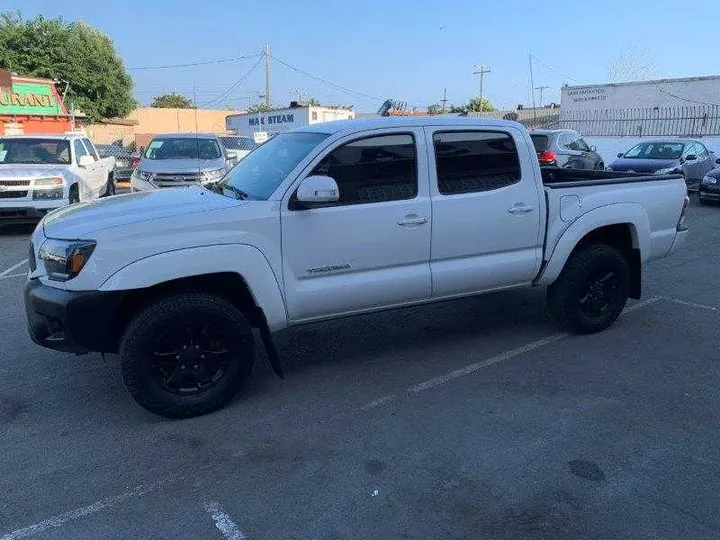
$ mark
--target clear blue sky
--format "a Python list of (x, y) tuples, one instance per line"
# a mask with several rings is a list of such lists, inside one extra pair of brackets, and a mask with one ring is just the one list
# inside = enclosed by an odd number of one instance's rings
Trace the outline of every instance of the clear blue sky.
[[(462, 103), (479, 91), (472, 65), (482, 63), (493, 70), (485, 78), (485, 94), (495, 103), (508, 106), (529, 102), (528, 53), (538, 58), (534, 65), (535, 86), (548, 85), (544, 101), (559, 100), (559, 87), (564, 83), (606, 83), (611, 65), (629, 66), (628, 70), (651, 73), (658, 78), (720, 74), (720, 55), (716, 51), (720, 38), (718, 0), (696, 0), (687, 6), (676, 1), (656, 0), (582, 2), (562, 0), (538, 3), (521, 0), (420, 2), (378, 0), (335, 2), (311, 1), (148, 1), (76, 0), (61, 2), (46, 0), (3, 0), (1, 10), (20, 10), (24, 16), (62, 16), (69, 20), (81, 19), (109, 34), (129, 68), (197, 62), (257, 54), (267, 41), (274, 56), (302, 70), (362, 94), (383, 99), (390, 97), (422, 107), (439, 100), (445, 86), (450, 103)], [(263, 65), (226, 97), (222, 96), (257, 60), (250, 59), (236, 62), (166, 70), (132, 70), (137, 98), (146, 103), (156, 94), (176, 90), (192, 97), (194, 86), (199, 104), (247, 106), (247, 92), (263, 91)], [(271, 66), (271, 93), (273, 102), (285, 105), (298, 91), (327, 103), (354, 104), (359, 111), (375, 111), (380, 102), (341, 91), (274, 62)], [(633, 62), (617, 62), (631, 46)]]

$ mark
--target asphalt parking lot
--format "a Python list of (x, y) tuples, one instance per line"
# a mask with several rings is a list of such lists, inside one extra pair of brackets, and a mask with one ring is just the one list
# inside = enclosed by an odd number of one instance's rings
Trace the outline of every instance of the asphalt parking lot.
[(21, 297), (29, 226), (0, 230), (0, 319), (3, 347), (0, 362), (0, 539), (213, 539), (637, 539), (720, 538), (720, 347), (720, 297), (718, 261), (720, 250), (720, 207), (697, 206), (695, 195), (687, 222), (693, 233), (684, 251), (646, 267), (644, 299), (633, 303), (615, 326), (600, 335), (568, 336), (545, 313), (543, 291), (518, 291), (309, 326), (286, 332), (277, 340), (287, 377), (278, 381), (262, 360), (244, 394), (222, 412), (181, 422), (160, 419), (137, 407), (123, 389), (116, 357), (74, 356), (40, 349), (27, 336)]

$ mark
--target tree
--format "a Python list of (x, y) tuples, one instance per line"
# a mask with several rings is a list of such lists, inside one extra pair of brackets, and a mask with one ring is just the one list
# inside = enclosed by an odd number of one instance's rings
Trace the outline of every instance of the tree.
[(612, 83), (617, 83), (637, 81), (646, 81), (655, 78), (657, 73), (655, 58), (652, 54), (645, 49), (639, 47), (635, 44), (629, 44), (624, 48), (622, 53), (614, 58), (608, 67), (607, 72), (607, 79)]
[(175, 92), (156, 96), (151, 103), (151, 107), (158, 108), (175, 108), (184, 109), (193, 108), (192, 101), (185, 96)]
[(466, 114), (470, 112), (491, 112), (496, 110), (493, 104), (483, 97), (482, 102), (482, 109), (481, 106), (481, 102), (479, 96), (471, 99), (469, 103), (464, 105), (459, 106), (451, 105), (450, 112), (455, 113)]
[(272, 105), (267, 105), (263, 103), (259, 103), (253, 105), (248, 108), (248, 113), (263, 113), (272, 111), (278, 108)]
[(430, 115), (439, 115), (443, 113), (443, 110), (441, 105), (437, 104), (432, 104), (427, 107), (427, 114)]
[(132, 95), (133, 82), (109, 37), (100, 31), (82, 22), (67, 22), (61, 18), (49, 19), (40, 16), (24, 21), (19, 11), (0, 14), (0, 65), (21, 75), (55, 79), (60, 82), (59, 89), (61, 93), (67, 88), (66, 102), (81, 110), (93, 121), (103, 118), (126, 116), (136, 105)]

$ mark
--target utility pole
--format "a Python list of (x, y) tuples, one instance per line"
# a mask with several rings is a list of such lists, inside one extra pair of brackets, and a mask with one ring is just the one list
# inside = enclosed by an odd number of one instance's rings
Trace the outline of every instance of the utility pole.
[(491, 70), (482, 65), (475, 65), (476, 71), (472, 72), (479, 76), (479, 86), (480, 108), (480, 112), (483, 112), (483, 89), (484, 75), (491, 72)]
[(265, 106), (269, 108), (271, 99), (270, 92), (270, 65), (269, 67), (270, 56), (269, 45), (266, 43), (263, 50), (263, 54), (265, 63)]
[(443, 91), (443, 98), (441, 99), (442, 107), (442, 113), (443, 115), (446, 111), (447, 95), (446, 88), (444, 88)]
[(532, 56), (533, 55), (529, 54), (529, 64), (530, 84), (531, 92), (532, 96), (531, 96), (533, 111), (533, 119), (536, 120), (536, 109), (535, 94), (533, 74)]
[(540, 107), (543, 107), (543, 94), (544, 90), (548, 89), (550, 87), (546, 86), (539, 86), (534, 88), (536, 89), (534, 90), (539, 90), (540, 93), (539, 104)]

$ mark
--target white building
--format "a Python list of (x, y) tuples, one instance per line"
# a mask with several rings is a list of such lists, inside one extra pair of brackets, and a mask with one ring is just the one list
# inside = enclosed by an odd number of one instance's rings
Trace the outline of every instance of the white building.
[(707, 105), (720, 105), (720, 76), (680, 78), (597, 85), (565, 86), (561, 88), (561, 110), (570, 112), (603, 109), (627, 109)]
[(226, 116), (226, 128), (238, 135), (251, 137), (258, 133), (265, 133), (272, 135), (312, 124), (338, 120), (355, 119), (355, 112), (351, 109), (317, 106), (299, 106), (259, 113), (240, 113)]

